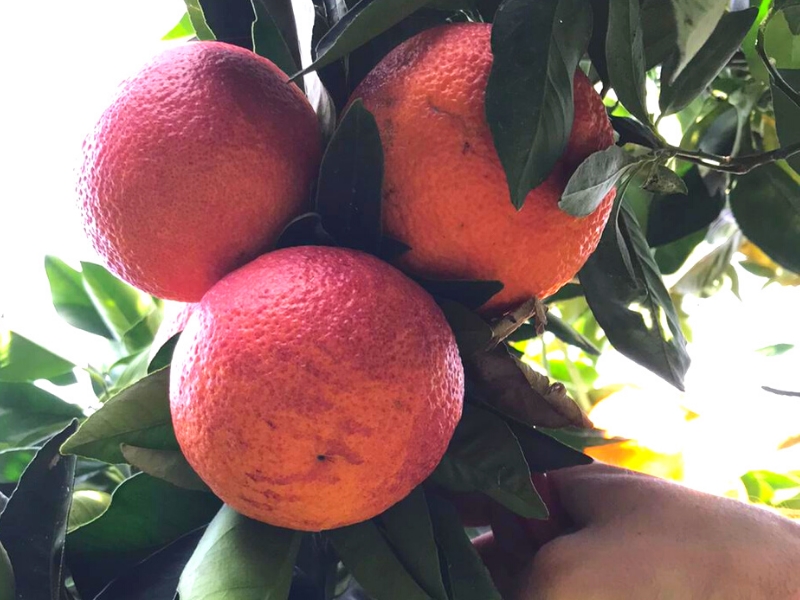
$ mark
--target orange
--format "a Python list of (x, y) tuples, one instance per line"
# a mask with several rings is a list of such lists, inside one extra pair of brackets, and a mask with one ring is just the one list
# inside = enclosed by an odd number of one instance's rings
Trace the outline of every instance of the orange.
[(196, 42), (169, 49), (153, 59), (140, 72), (123, 83), (85, 142), (77, 189), (86, 233), (100, 256), (114, 273), (142, 290), (162, 298), (195, 302), (220, 278), (270, 248), (287, 222), (305, 209), (321, 156), (321, 138), (315, 113), (302, 93), (273, 63), (245, 49), (218, 42)]
[(520, 212), (512, 206), (505, 174), (498, 157), (484, 111), (485, 90), (492, 63), (490, 24), (450, 24), (424, 31), (396, 48), (367, 76), (352, 95), (361, 98), (377, 120), (385, 156), (383, 196), (385, 233), (412, 247), (399, 261), (401, 268), (423, 277), (453, 279), (497, 279), (506, 287), (484, 306), (484, 312), (497, 313), (531, 297), (546, 298), (571, 279), (596, 247), (613, 203), (614, 191), (610, 192), (593, 214), (577, 219), (560, 210), (557, 204), (571, 174), (586, 157), (613, 144), (612, 130), (601, 99), (583, 73), (577, 70), (574, 77), (574, 123), (565, 153), (548, 178), (528, 195)]
[(171, 410), (176, 436), (186, 457), (198, 474), (220, 498), (240, 513), (277, 526), (313, 531), (338, 527), (369, 519), (402, 499), (431, 473), (442, 457), (462, 412), (463, 372), (454, 337), (440, 309), (424, 290), (389, 264), (354, 250), (323, 247), (295, 247), (268, 253), (216, 283), (195, 308), (174, 353), (170, 387)]

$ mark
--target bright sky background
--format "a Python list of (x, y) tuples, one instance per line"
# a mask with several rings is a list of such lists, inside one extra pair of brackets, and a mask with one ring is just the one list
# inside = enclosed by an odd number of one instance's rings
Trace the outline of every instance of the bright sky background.
[[(74, 190), (74, 172), (83, 138), (107, 103), (117, 84), (165, 45), (159, 40), (185, 12), (182, 0), (139, 0), (136, 4), (119, 0), (82, 0), (75, 2), (45, 0), (38, 2), (14, 2), (4, 5), (5, 32), (0, 40), (3, 79), (2, 124), (3, 154), (0, 191), (0, 328), (10, 328), (84, 365), (84, 347), (93, 336), (79, 334), (60, 320), (51, 305), (43, 264), (44, 254), (55, 254), (75, 266), (80, 259), (96, 260), (84, 238), (78, 218)], [(788, 389), (800, 390), (800, 320), (796, 316), (800, 301), (800, 290), (775, 287), (759, 290), (763, 281), (741, 271), (743, 303), (726, 291), (711, 299), (690, 302), (695, 339), (691, 349), (694, 364), (687, 379), (687, 395), (679, 394), (628, 361), (610, 352), (600, 363), (601, 379), (598, 384), (637, 382), (646, 387), (649, 395), (703, 409), (710, 418), (705, 421), (714, 425), (714, 434), (702, 436), (712, 448), (734, 452), (751, 467), (765, 466), (747, 444), (769, 429), (793, 427), (800, 434), (800, 400), (779, 398), (759, 390), (761, 384)], [(781, 357), (765, 358), (754, 353), (757, 348), (778, 343), (793, 343), (799, 347)], [(708, 460), (715, 460), (716, 452), (707, 451)]]

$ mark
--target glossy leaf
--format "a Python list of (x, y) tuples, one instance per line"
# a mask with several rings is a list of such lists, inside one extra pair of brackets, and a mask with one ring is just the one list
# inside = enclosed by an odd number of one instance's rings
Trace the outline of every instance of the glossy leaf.
[(45, 256), (45, 268), (50, 287), (53, 304), (57, 312), (66, 322), (74, 327), (111, 339), (115, 339), (113, 334), (102, 319), (90, 297), (84, 288), (82, 273), (71, 268), (63, 261), (53, 256)]
[(437, 302), (442, 310), (455, 336), (459, 351), (463, 358), (484, 350), (488, 347), (493, 337), (491, 326), (480, 316), (460, 303), (450, 300), (439, 298)]
[(673, 286), (674, 293), (682, 295), (692, 294), (701, 297), (708, 297), (720, 289), (724, 276), (728, 274), (733, 256), (741, 243), (741, 235), (737, 232), (724, 243), (705, 256), (690, 268)]
[[(800, 142), (800, 107), (777, 86), (772, 84), (772, 93), (776, 124), (776, 131), (782, 148)], [(800, 69), (790, 70), (783, 69), (780, 73), (784, 80), (795, 90), (800, 90)], [(800, 172), (800, 153), (788, 158), (787, 162), (796, 172)]]
[(161, 38), (164, 41), (176, 40), (191, 37), (195, 35), (195, 31), (191, 21), (191, 17), (188, 11), (181, 18), (177, 24)]
[(62, 431), (51, 438), (39, 451), (25, 470), (14, 492), (0, 515), (0, 542), (7, 552), (15, 573), (17, 599), (60, 600), (63, 583), (63, 566), (64, 544), (76, 462), (75, 457), (61, 457), (58, 449), (65, 439), (74, 432), (78, 422), (74, 421)]
[(69, 514), (67, 531), (70, 532), (88, 523), (103, 514), (107, 509), (111, 501), (111, 494), (104, 492), (93, 490), (80, 490), (73, 493), (72, 501)]
[(100, 517), (67, 534), (67, 562), (81, 595), (92, 598), (111, 581), (165, 545), (208, 523), (219, 510), (221, 502), (209, 493), (185, 490), (142, 473), (125, 480), (113, 493), (111, 505)]
[(203, 536), (181, 575), (178, 589), (181, 600), (260, 600), (266, 598), (277, 600), (284, 600), (288, 597), (293, 569), (300, 544), (302, 533), (272, 526), (249, 519), (237, 513), (227, 506), (223, 506), (208, 526)]
[(60, 383), (75, 383), (75, 378), (73, 372), (74, 364), (62, 358), (15, 332), (0, 330), (0, 382), (31, 382), (41, 379), (45, 379)]
[(777, 263), (788, 270), (800, 273), (800, 182), (776, 164), (770, 164), (758, 168), (745, 175), (738, 177), (730, 197), (730, 204), (735, 218), (743, 233)]
[(495, 587), (488, 571), (466, 533), (455, 508), (446, 501), (434, 494), (427, 494), (427, 498), (436, 542), (442, 557), (442, 574), (446, 581), (446, 586), (450, 593), (450, 600), (501, 600), (501, 596)]
[(381, 190), (383, 175), (383, 154), (378, 127), (372, 115), (358, 99), (350, 105), (334, 134), (323, 157), (317, 191), (316, 210), (320, 214), (324, 228), (341, 244), (374, 253), (378, 251), (381, 241)]
[(195, 472), (181, 452), (177, 450), (157, 450), (132, 446), (124, 443), (120, 445), (120, 450), (126, 461), (132, 466), (154, 477), (161, 479), (181, 488), (202, 491), (209, 491), (208, 488)]
[(700, 50), (711, 35), (727, 6), (729, 0), (671, 0), (676, 27), (676, 41), (678, 49), (678, 59), (672, 70), (672, 78), (667, 80), (673, 81)]
[(672, 83), (662, 81), (659, 100), (660, 109), (664, 115), (672, 114), (686, 108), (713, 81), (738, 49), (756, 19), (758, 12), (757, 7), (723, 14), (709, 38)]
[(548, 434), (545, 429), (534, 428), (504, 417), (509, 427), (515, 435), (522, 450), (531, 472), (543, 473), (551, 470), (593, 463), (592, 459), (588, 456)]
[(252, 26), (255, 16), (251, 0), (197, 0), (202, 9), (205, 22), (216, 40), (236, 45), (251, 50), (253, 49)]
[(430, 597), (415, 579), (403, 563), (374, 520), (369, 520), (346, 527), (328, 531), (324, 534), (331, 542), (343, 564), (370, 596), (383, 600), (430, 600)]
[(545, 518), (548, 511), (530, 481), (530, 470), (516, 436), (504, 421), (489, 411), (470, 405), (465, 405), (463, 415), (444, 457), (432, 476), (435, 483), (453, 491), (481, 491), (516, 513), (527, 518)]
[(83, 418), (84, 414), (80, 407), (64, 401), (52, 394), (30, 383), (16, 383), (0, 382), (0, 442), (13, 445), (37, 442), (61, 429), (74, 418)]
[(472, 310), (477, 310), (503, 289), (503, 284), (499, 281), (465, 280), (438, 280), (416, 279), (431, 295), (455, 301)]
[[(253, 50), (258, 54), (267, 58), (277, 65), (281, 70), (290, 75), (298, 71), (301, 66), (301, 61), (297, 31), (291, 0), (251, 0), (255, 18), (252, 24)], [(297, 80), (296, 83), (302, 87), (302, 80)]]
[(216, 39), (213, 33), (209, 27), (206, 21), (201, 4), (201, 0), (184, 0), (192, 26), (199, 40), (206, 41)]
[(203, 534), (204, 529), (198, 529), (174, 541), (151, 555), (105, 587), (95, 600), (174, 600), (180, 576)]
[(664, 63), (675, 53), (677, 40), (677, 29), (671, 2), (664, 0), (644, 0), (641, 4), (640, 18), (643, 31), (645, 58), (645, 66), (647, 70)]
[(653, 149), (661, 148), (662, 143), (652, 130), (633, 119), (625, 117), (613, 116), (613, 114), (610, 118), (612, 126), (619, 136), (618, 145), (622, 146), (630, 143)]
[(662, 246), (655, 248), (654, 258), (660, 271), (663, 275), (673, 274), (681, 268), (694, 249), (705, 239), (706, 233), (706, 228), (697, 232), (688, 235), (680, 239)]
[(581, 283), (591, 310), (613, 346), (624, 355), (652, 371), (679, 389), (683, 389), (683, 379), (690, 362), (686, 349), (686, 341), (681, 330), (676, 312), (649, 248), (636, 220), (624, 202), (620, 202), (603, 234), (597, 249), (580, 272)]
[(770, 59), (778, 69), (800, 69), (800, 32), (793, 31), (792, 24), (800, 22), (800, 4), (786, 7), (775, 12), (766, 23), (764, 30), (764, 38), (765, 50)]
[(581, 163), (569, 179), (559, 202), (559, 206), (562, 210), (575, 217), (582, 217), (593, 213), (619, 180), (639, 164), (633, 157), (618, 146), (610, 146), (609, 148), (593, 153)]
[(640, 15), (640, 0), (609, 0), (608, 27), (605, 44), (606, 50), (606, 61), (611, 85), (620, 101), (627, 110), (641, 122), (647, 124), (651, 120), (646, 107), (644, 35), (642, 29)]
[(521, 208), (529, 192), (545, 180), (564, 151), (572, 126), (574, 113), (572, 84), (574, 72), (588, 44), (591, 26), (591, 9), (585, 0), (506, 0), (497, 11), (492, 30), (492, 50), (494, 57), (486, 91), (486, 115), (498, 154), (506, 174), (512, 205)]
[(315, 61), (300, 73), (305, 73), (319, 69), (347, 55), (426, 4), (430, 0), (360, 0), (332, 26), (317, 44)]
[(120, 449), (120, 443), (157, 450), (179, 450), (171, 422), (168, 392), (170, 370), (166, 369), (149, 375), (132, 386), (127, 388), (109, 400), (83, 423), (80, 428), (63, 446), (62, 452), (93, 458), (111, 463), (123, 463), (125, 459)]

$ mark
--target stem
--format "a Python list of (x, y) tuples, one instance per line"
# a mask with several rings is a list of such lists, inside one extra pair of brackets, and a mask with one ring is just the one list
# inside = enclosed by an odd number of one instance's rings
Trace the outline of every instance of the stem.
[(782, 76), (770, 59), (766, 52), (764, 44), (764, 38), (763, 31), (759, 30), (757, 35), (756, 44), (756, 51), (768, 70), (774, 85), (782, 91), (796, 106), (800, 107), (800, 93), (793, 88)]
[(711, 154), (700, 151), (691, 151), (672, 146), (667, 146), (667, 150), (670, 155), (718, 171), (736, 174), (745, 174), (758, 167), (780, 160), (785, 160), (796, 154), (800, 153), (800, 142), (772, 151), (736, 157)]

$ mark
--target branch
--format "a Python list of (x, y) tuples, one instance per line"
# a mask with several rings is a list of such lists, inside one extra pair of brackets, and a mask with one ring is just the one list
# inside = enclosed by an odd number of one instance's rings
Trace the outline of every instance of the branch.
[(756, 51), (768, 70), (774, 85), (787, 95), (796, 106), (800, 108), (800, 95), (782, 76), (767, 54), (765, 48), (763, 31), (759, 28), (756, 41)]
[(758, 167), (780, 160), (785, 160), (796, 154), (800, 153), (800, 142), (767, 152), (736, 157), (711, 154), (699, 151), (691, 151), (668, 145), (667, 149), (670, 155), (718, 171), (736, 174), (745, 174)]

